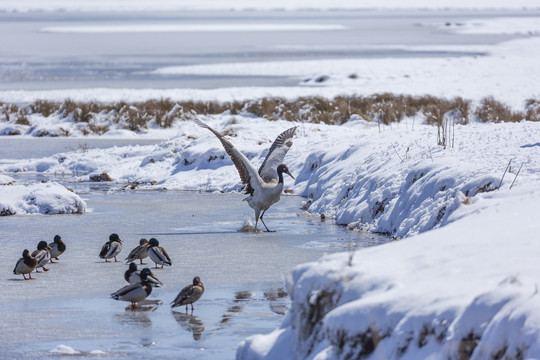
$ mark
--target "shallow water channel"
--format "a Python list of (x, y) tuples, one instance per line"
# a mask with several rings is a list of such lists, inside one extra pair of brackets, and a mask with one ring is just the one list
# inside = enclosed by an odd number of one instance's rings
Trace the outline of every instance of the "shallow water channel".
[[(253, 213), (239, 194), (156, 191), (149, 192), (95, 191), (83, 195), (90, 210), (83, 215), (13, 216), (0, 218), (0, 245), (3, 250), (0, 282), (3, 290), (0, 296), (0, 358), (59, 358), (72, 349), (81, 352), (69, 358), (96, 356), (100, 358), (219, 359), (233, 359), (238, 343), (253, 334), (270, 332), (280, 324), (290, 302), (283, 284), (295, 265), (317, 259), (325, 253), (347, 250), (349, 241), (357, 241), (362, 247), (387, 241), (384, 237), (353, 232), (312, 215), (304, 214), (300, 208), (303, 198), (296, 196), (284, 196), (281, 201), (269, 210), (264, 220), (274, 233), (241, 233), (237, 231)], [(154, 290), (147, 300), (151, 302), (139, 310), (130, 310), (127, 303), (113, 300), (108, 295), (126, 284), (123, 277), (127, 264), (106, 262), (97, 257), (101, 246), (114, 231), (125, 241), (121, 259), (136, 245), (141, 237), (156, 237), (171, 255), (174, 267), (152, 270), (165, 286)], [(24, 248), (34, 249), (39, 240), (51, 240), (55, 234), (61, 234), (69, 247), (57, 264), (49, 264), (50, 271), (33, 275), (37, 280), (25, 281), (11, 272)], [(190, 283), (197, 274), (205, 285), (205, 292), (192, 313), (182, 308), (171, 309), (169, 305), (182, 287)], [(55, 354), (52, 349), (64, 351)], [(58, 348), (63, 344), (70, 348)]]

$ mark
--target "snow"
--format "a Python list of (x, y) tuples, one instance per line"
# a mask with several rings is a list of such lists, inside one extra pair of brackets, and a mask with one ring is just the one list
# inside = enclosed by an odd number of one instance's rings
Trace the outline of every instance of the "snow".
[[(538, 358), (540, 354), (540, 317), (538, 311), (538, 267), (536, 259), (539, 244), (535, 241), (538, 230), (538, 206), (540, 195), (537, 185), (514, 195), (508, 192), (496, 204), (441, 228), (386, 245), (361, 250), (354, 254), (352, 266), (348, 266), (349, 254), (345, 253), (325, 256), (316, 262), (299, 266), (293, 272), (288, 286), (293, 305), (279, 330), (267, 335), (258, 335), (247, 339), (239, 348), (237, 354), (239, 359), (278, 359), (270, 355), (276, 349), (294, 351), (295, 358), (314, 359), (358, 358), (362, 351), (366, 358), (412, 359), (427, 358), (440, 359), (457, 358), (462, 354), (469, 338), (476, 339), (478, 343), (470, 342), (473, 359), (489, 358), (498, 352), (509, 357)], [(368, 337), (374, 338), (375, 348), (370, 350)], [(283, 332), (289, 332), (288, 339), (278, 336)]]
[(83, 213), (86, 209), (86, 202), (79, 196), (60, 184), (53, 182), (51, 183), (38, 183), (27, 185), (0, 185), (0, 215), (4, 215), (45, 214), (64, 214)]
[(222, 0), (207, 0), (196, 2), (185, 0), (168, 0), (152, 3), (142, 0), (115, 0), (111, 1), (99, 0), (49, 0), (45, 2), (37, 0), (3, 0), (0, 4), (0, 11), (13, 12), (35, 12), (54, 11), (69, 12), (92, 11), (128, 11), (132, 12), (149, 11), (220, 10), (240, 11), (245, 10), (249, 11), (256, 10), (296, 10), (300, 9), (317, 10), (352, 9), (435, 9), (445, 10), (452, 9), (510, 9), (539, 8), (538, 2), (534, 0), (515, 0), (511, 2), (503, 0), (477, 0), (473, 1), (461, 0), (440, 0), (435, 2), (427, 0), (410, 0), (405, 3), (398, 0), (364, 0), (360, 1), (352, 0), (297, 0), (293, 1), (277, 0), (270, 2), (243, 0), (226, 1)]

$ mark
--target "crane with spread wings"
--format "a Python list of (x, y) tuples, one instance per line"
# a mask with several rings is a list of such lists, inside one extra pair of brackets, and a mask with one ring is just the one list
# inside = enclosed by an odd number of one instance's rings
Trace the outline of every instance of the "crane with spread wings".
[(275, 140), (271, 146), (266, 157), (258, 171), (251, 163), (247, 157), (233, 146), (233, 145), (218, 132), (203, 122), (198, 119), (194, 121), (200, 126), (209, 130), (219, 139), (228, 155), (230, 156), (240, 176), (242, 183), (246, 184), (245, 191), (249, 196), (245, 199), (249, 205), (255, 212), (256, 227), (260, 218), (268, 233), (270, 231), (264, 222), (263, 217), (266, 211), (274, 204), (279, 201), (284, 186), (283, 177), (284, 173), (294, 178), (286, 165), (282, 163), (285, 156), (293, 144), (292, 139), (296, 131), (296, 127), (289, 128), (280, 134)]

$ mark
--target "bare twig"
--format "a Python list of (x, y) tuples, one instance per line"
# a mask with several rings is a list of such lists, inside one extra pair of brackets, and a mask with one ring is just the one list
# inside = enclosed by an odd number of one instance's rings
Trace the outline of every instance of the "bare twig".
[(403, 160), (397, 151), (397, 150), (395, 146), (396, 145), (392, 145), (398, 157), (400, 158), (401, 162), (403, 162)]
[(510, 167), (512, 159), (511, 158), (502, 176), (499, 184), (497, 188), (498, 190), (501, 187), (504, 177), (506, 173)]
[(523, 165), (523, 163), (519, 166), (521, 167), (517, 170), (519, 171), (517, 172), (515, 177), (509, 189), (511, 189), (513, 186), (517, 178), (517, 177), (519, 174)]

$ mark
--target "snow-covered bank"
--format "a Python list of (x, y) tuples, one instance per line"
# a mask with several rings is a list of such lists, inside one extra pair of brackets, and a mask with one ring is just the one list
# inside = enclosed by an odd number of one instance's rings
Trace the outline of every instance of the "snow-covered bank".
[(289, 284), (289, 293), (293, 303), (286, 318), (279, 329), (268, 335), (257, 335), (247, 340), (238, 348), (237, 359), (281, 359), (285, 358), (312, 359), (435, 359), (540, 358), (540, 321), (538, 283), (539, 264), (536, 255), (540, 249), (538, 238), (538, 207), (540, 196), (537, 186), (500, 199), (490, 207), (442, 228), (387, 245), (356, 251), (350, 266), (347, 252), (326, 256), (316, 262), (299, 266), (293, 271)]
[[(419, 124), (423, 119), (408, 119), (402, 123), (381, 127), (361, 120), (351, 121), (341, 126), (300, 123), (292, 150), (287, 154), (286, 163), (296, 177), (294, 185), (287, 180), (284, 186), (308, 198), (306, 204), (309, 211), (335, 217), (338, 223), (403, 237), (442, 226), (495, 203), (508, 192), (515, 193), (521, 188), (540, 184), (540, 172), (538, 167), (540, 123), (528, 122), (504, 124), (480, 124), (458, 125), (454, 126), (454, 147), (437, 146), (437, 127)], [(36, 172), (49, 175), (62, 174), (73, 175), (78, 181), (87, 181), (106, 172), (116, 184), (137, 184), (137, 188), (215, 191), (241, 191), (241, 186), (236, 169), (218, 142), (191, 121), (184, 121), (170, 132), (171, 138), (157, 145), (120, 147), (109, 149), (90, 149), (58, 154), (48, 158), (16, 161), (0, 165), (0, 171), (8, 173), (23, 172)], [(272, 121), (244, 116), (219, 115), (203, 117), (212, 127), (228, 132), (234, 145), (246, 154), (257, 167), (261, 163), (270, 144), (278, 134), (295, 124), (285, 121)], [(500, 190), (496, 191), (506, 167), (511, 159), (511, 167), (504, 177)], [(514, 189), (508, 190), (515, 179)]]
[(30, 185), (4, 185), (1, 180), (3, 176), (0, 176), (0, 216), (32, 214), (64, 214), (83, 213), (87, 206), (84, 200), (74, 193), (58, 183), (38, 183)]

